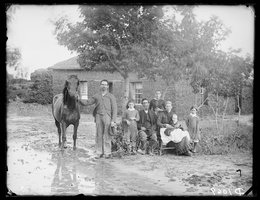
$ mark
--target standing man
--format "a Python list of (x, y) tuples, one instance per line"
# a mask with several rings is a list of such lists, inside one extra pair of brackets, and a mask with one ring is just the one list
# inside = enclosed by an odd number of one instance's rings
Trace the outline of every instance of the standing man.
[(149, 108), (149, 103), (148, 99), (144, 98), (145, 99), (142, 99), (143, 110), (140, 110), (139, 113), (140, 119), (138, 122), (137, 126), (139, 131), (138, 134), (141, 141), (141, 149), (138, 149), (138, 152), (142, 154), (145, 154), (147, 151), (147, 154), (153, 155), (153, 151), (157, 143), (156, 128), (156, 117), (155, 113), (151, 110)]
[(96, 127), (96, 149), (97, 157), (101, 157), (110, 158), (111, 156), (111, 142), (110, 127), (116, 125), (117, 110), (116, 97), (115, 99), (114, 95), (108, 92), (109, 85), (107, 80), (102, 80), (100, 83), (100, 92), (91, 97), (89, 100), (80, 100), (80, 103), (85, 106), (95, 104), (95, 109), (94, 107), (93, 115), (95, 119)]
[(165, 109), (165, 102), (162, 98), (161, 100), (161, 92), (160, 90), (156, 90), (155, 94), (155, 98), (151, 100), (149, 108), (150, 109), (154, 111), (157, 116), (158, 112), (166, 110)]

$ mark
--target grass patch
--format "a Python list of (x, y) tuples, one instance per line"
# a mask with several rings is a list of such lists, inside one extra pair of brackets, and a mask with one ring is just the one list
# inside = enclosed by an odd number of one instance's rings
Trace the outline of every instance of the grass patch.
[(9, 103), (7, 109), (8, 113), (12, 114), (16, 114), (22, 116), (30, 116), (47, 115), (52, 115), (51, 105), (43, 105), (35, 103), (24, 103), (20, 101), (17, 101)]

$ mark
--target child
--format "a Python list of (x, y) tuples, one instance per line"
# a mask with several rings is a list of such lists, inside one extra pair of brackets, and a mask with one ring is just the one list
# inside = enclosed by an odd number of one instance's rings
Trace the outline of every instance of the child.
[(136, 142), (138, 134), (137, 124), (137, 120), (138, 122), (140, 118), (139, 116), (139, 112), (134, 108), (134, 100), (129, 100), (126, 107), (128, 109), (123, 113), (122, 120), (123, 124), (124, 138), (128, 146), (128, 154), (130, 150), (132, 154), (136, 154)]
[(196, 151), (196, 146), (200, 139), (199, 126), (199, 118), (196, 113), (197, 113), (197, 108), (194, 106), (192, 106), (190, 110), (190, 113), (186, 120), (186, 126), (187, 124), (188, 131), (193, 142), (193, 146), (194, 144), (192, 151), (194, 154)]

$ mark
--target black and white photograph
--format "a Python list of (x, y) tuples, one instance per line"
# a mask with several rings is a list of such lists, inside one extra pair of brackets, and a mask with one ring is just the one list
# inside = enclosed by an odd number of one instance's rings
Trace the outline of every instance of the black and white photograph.
[(255, 39), (255, 5), (220, 5), (128, 4), (6, 4), (6, 129), (6, 196), (147, 196), (216, 196), (220, 197), (241, 196), (257, 196), (253, 185), (253, 102)]

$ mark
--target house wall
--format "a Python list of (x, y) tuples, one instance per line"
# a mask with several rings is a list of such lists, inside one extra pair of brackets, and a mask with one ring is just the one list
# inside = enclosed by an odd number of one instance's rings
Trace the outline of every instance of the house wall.
[[(124, 82), (123, 78), (119, 73), (97, 72), (93, 71), (91, 72), (76, 70), (53, 70), (53, 90), (54, 94), (61, 93), (63, 89), (65, 81), (69, 75), (74, 74), (78, 76), (81, 81), (88, 81), (88, 97), (91, 97), (99, 91), (99, 84), (102, 79), (106, 79), (109, 81), (113, 82), (113, 93), (116, 98), (118, 107), (118, 114), (121, 114), (122, 108), (122, 104), (124, 89)], [(200, 105), (201, 100), (202, 96), (199, 94), (194, 94), (191, 87), (187, 81), (183, 80), (178, 82), (173, 86), (169, 88), (165, 96), (165, 100), (169, 100), (173, 102), (173, 107), (178, 115), (180, 120), (189, 114), (190, 107), (193, 105)], [(145, 97), (151, 100), (154, 96), (155, 91), (159, 90), (163, 91), (166, 87), (165, 83), (161, 80), (153, 81), (143, 79), (139, 79), (135, 74), (129, 74), (130, 82), (142, 81), (143, 85), (143, 98)], [(208, 106), (202, 106), (198, 113), (202, 117), (212, 114), (212, 109)], [(235, 106), (235, 102), (233, 98), (230, 98), (227, 110), (227, 114), (234, 114)], [(82, 112), (87, 113), (92, 113), (93, 109), (93, 106), (85, 106), (82, 110)], [(211, 97), (210, 101), (213, 105), (215, 100)], [(136, 105), (137, 109), (142, 109), (141, 105)], [(220, 98), (220, 102), (223, 103), (223, 98)], [(248, 93), (250, 97), (250, 92), (248, 92)]]
[[(88, 97), (90, 97), (97, 93), (98, 90), (99, 92), (99, 86), (100, 82), (102, 79), (106, 79), (109, 81), (113, 82), (113, 93), (119, 103), (122, 98), (122, 94), (121, 91), (123, 91), (123, 80), (120, 75), (116, 73), (96, 72), (90, 72), (78, 70), (53, 70), (53, 91), (54, 95), (62, 92), (62, 91), (64, 87), (65, 80), (66, 80), (68, 76), (73, 74), (78, 76), (77, 77), (81, 80), (79, 81), (87, 81), (88, 83)], [(85, 113), (92, 113), (94, 108), (94, 105), (90, 106), (87, 106), (81, 107), (81, 111)], [(121, 106), (118, 102), (118, 110), (121, 110)]]

